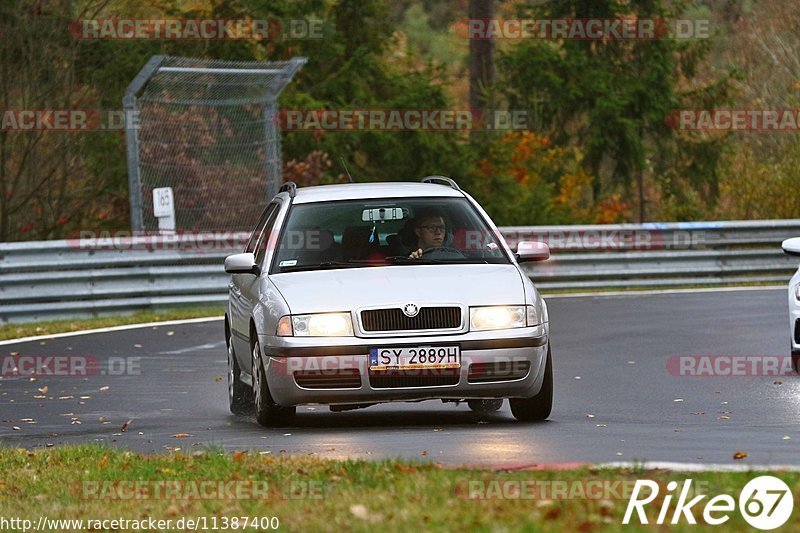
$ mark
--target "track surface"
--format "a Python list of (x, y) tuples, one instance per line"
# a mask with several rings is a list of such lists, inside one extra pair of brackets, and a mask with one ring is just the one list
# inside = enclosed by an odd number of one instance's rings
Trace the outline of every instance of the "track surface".
[(555, 378), (554, 410), (549, 422), (521, 425), (512, 418), (507, 401), (501, 411), (481, 419), (474, 416), (466, 406), (432, 402), (384, 405), (343, 413), (332, 413), (324, 406), (300, 407), (293, 427), (262, 429), (252, 417), (236, 417), (227, 412), (226, 367), (222, 321), (154, 327), (0, 346), (0, 354), (95, 356), (103, 367), (109, 358), (127, 358), (140, 366), (139, 375), (101, 375), (28, 378), (4, 376), (0, 383), (0, 444), (32, 448), (73, 443), (107, 443), (143, 452), (162, 452), (179, 447), (188, 453), (208, 444), (230, 450), (252, 449), (275, 454), (311, 454), (326, 458), (376, 458), (402, 456), (453, 464), (488, 464), (508, 467), (552, 462), (669, 461), (704, 463), (733, 463), (732, 453), (743, 450), (749, 456), (736, 464), (800, 465), (800, 380), (795, 376), (681, 377), (666, 370), (669, 356), (700, 355), (788, 355), (788, 319), (785, 289), (634, 296), (600, 296), (549, 299)]

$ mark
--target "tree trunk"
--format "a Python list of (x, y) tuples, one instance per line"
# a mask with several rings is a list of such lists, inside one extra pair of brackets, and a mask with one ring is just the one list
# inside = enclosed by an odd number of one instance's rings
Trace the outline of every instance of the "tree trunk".
[[(473, 38), (470, 42), (469, 63), (469, 93), (470, 107), (473, 111), (480, 110), (485, 111), (490, 103), (488, 92), (489, 87), (494, 81), (495, 76), (493, 59), (494, 43), (491, 39), (478, 40)], [(494, 0), (469, 0), (469, 19), (492, 19), (494, 15)]]

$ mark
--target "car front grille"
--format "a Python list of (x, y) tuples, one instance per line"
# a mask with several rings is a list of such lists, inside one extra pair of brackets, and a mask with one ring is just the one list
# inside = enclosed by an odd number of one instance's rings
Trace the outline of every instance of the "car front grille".
[(361, 388), (361, 375), (359, 369), (334, 369), (332, 370), (318, 370), (296, 371), (294, 374), (295, 381), (299, 387), (310, 389), (336, 389)]
[(372, 372), (368, 375), (371, 387), (376, 389), (391, 388), (412, 388), (429, 387), (450, 386), (458, 384), (460, 375), (460, 369), (428, 369), (424, 370), (393, 370), (377, 372)]
[(503, 362), (483, 363), (475, 363), (470, 365), (468, 375), (468, 383), (486, 383), (490, 382), (520, 380), (523, 379), (528, 375), (530, 368), (530, 361), (501, 361)]
[(422, 307), (416, 316), (410, 317), (405, 315), (401, 309), (396, 308), (365, 310), (361, 312), (362, 327), (365, 332), (380, 332), (448, 329), (455, 329), (461, 327), (461, 308), (454, 306), (448, 307)]

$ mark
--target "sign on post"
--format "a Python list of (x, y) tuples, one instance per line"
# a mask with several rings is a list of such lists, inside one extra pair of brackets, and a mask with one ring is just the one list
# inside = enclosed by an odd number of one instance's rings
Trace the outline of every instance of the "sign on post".
[(153, 188), (153, 197), (154, 215), (158, 220), (159, 232), (174, 232), (176, 227), (175, 220), (175, 211), (173, 191), (171, 187)]

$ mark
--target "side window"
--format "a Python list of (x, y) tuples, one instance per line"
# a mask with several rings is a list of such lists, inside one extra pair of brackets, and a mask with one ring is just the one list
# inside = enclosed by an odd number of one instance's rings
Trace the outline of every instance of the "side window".
[(269, 238), (275, 223), (279, 210), (279, 204), (271, 204), (266, 214), (265, 224), (262, 230), (254, 250), (256, 264), (261, 265), (266, 254)]
[(254, 251), (257, 241), (261, 234), (269, 216), (272, 211), (272, 206), (268, 206), (262, 214), (247, 243), (246, 247), (244, 251), (246, 253)]

